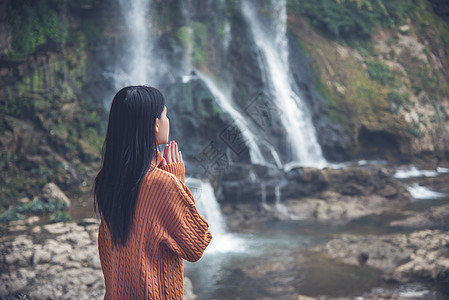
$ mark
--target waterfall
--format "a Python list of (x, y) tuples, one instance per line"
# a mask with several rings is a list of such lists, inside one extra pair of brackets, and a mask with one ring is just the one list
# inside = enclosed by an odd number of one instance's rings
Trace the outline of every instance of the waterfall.
[(225, 95), (210, 78), (200, 72), (201, 71), (195, 70), (198, 76), (207, 86), (215, 98), (216, 103), (218, 104), (223, 111), (229, 114), (241, 132), (245, 140), (245, 144), (249, 149), (251, 163), (263, 165), (266, 165), (266, 161), (263, 156), (257, 143), (258, 140), (255, 136), (250, 129), (246, 119), (242, 116), (240, 112), (233, 107), (231, 103)]
[(270, 210), (270, 208), (267, 203), (266, 198), (266, 185), (263, 181), (261, 184), (261, 199), (262, 197), (261, 202), (262, 203), (261, 206), (266, 210)]
[(213, 188), (209, 182), (194, 178), (186, 178), (186, 184), (191, 191), (194, 197), (198, 211), (204, 216), (208, 223), (213, 237), (211, 243), (206, 249), (206, 253), (227, 252), (236, 252), (245, 250), (243, 241), (234, 235), (228, 232), (226, 224), (220, 210), (220, 207), (216, 199)]
[(122, 56), (122, 61), (119, 62), (120, 66), (116, 66), (112, 74), (115, 86), (117, 90), (125, 86), (130, 85), (148, 84), (155, 85), (154, 81), (157, 77), (154, 70), (166, 69), (159, 62), (156, 69), (155, 62), (159, 60), (152, 59), (151, 55), (153, 48), (153, 44), (151, 43), (152, 27), (149, 16), (151, 3), (151, 0), (136, 0), (130, 1), (122, 0), (118, 0), (122, 11), (127, 32), (127, 40), (124, 47), (124, 52)]
[(281, 120), (288, 136), (290, 149), (293, 159), (304, 165), (318, 166), (320, 167), (325, 166), (326, 162), (322, 155), (321, 147), (318, 143), (315, 135), (315, 131), (308, 108), (299, 96), (293, 91), (288, 59), (289, 54), (288, 47), (288, 42), (286, 34), (286, 24), (287, 20), (285, 0), (272, 0), (274, 16), (275, 21), (266, 27), (256, 13), (256, 9), (248, 0), (243, 2), (242, 10), (244, 15), (250, 26), (254, 39), (262, 54), (266, 65), (260, 67), (267, 72), (267, 84), (270, 88), (276, 100), (276, 104), (283, 113)]
[(433, 191), (428, 188), (424, 186), (419, 185), (418, 183), (415, 183), (411, 186), (407, 186), (406, 188), (410, 193), (414, 199), (418, 200), (437, 199), (444, 198), (448, 196), (444, 193), (438, 192)]
[(283, 214), (287, 216), (289, 215), (286, 207), (282, 204), (281, 199), (281, 195), (280, 186), (278, 183), (275, 187), (275, 206), (277, 210), (278, 211)]

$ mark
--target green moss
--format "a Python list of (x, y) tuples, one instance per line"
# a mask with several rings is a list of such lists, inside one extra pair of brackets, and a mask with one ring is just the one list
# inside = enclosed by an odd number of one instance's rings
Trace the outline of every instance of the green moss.
[(176, 35), (181, 45), (189, 51), (187, 52), (191, 52), (193, 64), (198, 67), (202, 65), (206, 62), (206, 49), (208, 33), (207, 25), (201, 22), (192, 21), (188, 25), (180, 27), (176, 31)]
[(41, 165), (39, 166), (30, 170), (30, 174), (34, 175), (38, 175), (38, 176), (46, 179), (51, 177), (51, 176), (53, 172), (45, 166), (43, 165)]
[(380, 61), (375, 61), (371, 62), (367, 62), (367, 69), (368, 73), (371, 78), (372, 79), (377, 81), (385, 85), (392, 79), (392, 74), (390, 69), (389, 66), (384, 63)]
[(41, 73), (39, 69), (35, 69), (33, 75), (33, 79), (32, 83), (33, 87), (33, 91), (36, 91), (43, 88), (43, 79), (41, 75)]
[(88, 127), (85, 135), (89, 144), (92, 146), (96, 148), (96, 150), (100, 150), (102, 146), (104, 138), (104, 137), (98, 135), (98, 133), (96, 129), (91, 127)]
[(194, 32), (194, 36), (193, 59), (193, 63), (198, 66), (203, 65), (201, 64), (205, 63), (206, 53), (207, 35), (208, 33), (206, 24), (205, 24), (198, 22), (192, 22), (191, 25)]
[(71, 99), (75, 98), (75, 95), (71, 87), (67, 82), (65, 85), (64, 83), (64, 87), (65, 93), (67, 97), (67, 99)]
[(16, 206), (15, 210), (20, 213), (45, 213), (54, 212), (58, 211), (65, 210), (68, 208), (67, 204), (63, 201), (62, 200), (51, 202), (47, 202), (41, 199), (37, 199), (30, 202)]
[(337, 0), (316, 0), (312, 1), (294, 0), (287, 0), (288, 10), (296, 11), (303, 15), (310, 24), (326, 34), (335, 39), (340, 39), (347, 42), (356, 41), (362, 39), (369, 39), (374, 28), (379, 25), (390, 27), (403, 23), (407, 17), (413, 16), (415, 12), (415, 8), (412, 1), (392, 0), (362, 0), (351, 1)]
[(395, 104), (398, 105), (405, 105), (410, 104), (410, 94), (408, 93), (402, 93), (395, 91), (390, 91), (388, 94), (388, 98), (390, 102)]
[(324, 84), (323, 84), (321, 80), (318, 79), (314, 82), (316, 82), (318, 89), (318, 90), (325, 100), (327, 100), (329, 107), (329, 113), (331, 120), (338, 123), (342, 123), (345, 122), (345, 119), (341, 113), (337, 106), (337, 102), (329, 88)]
[(9, 209), (1, 213), (0, 214), (0, 222), (4, 223), (12, 221), (20, 220), (24, 218), (23, 216), (13, 209)]
[(420, 138), (422, 134), (421, 133), (420, 129), (419, 128), (419, 123), (418, 123), (414, 121), (412, 123), (412, 127), (410, 129), (410, 133), (416, 138)]
[(357, 103), (358, 110), (358, 114), (364, 117), (375, 116), (377, 112), (377, 103), (379, 96), (379, 92), (375, 84), (374, 84), (362, 78), (355, 84), (354, 89), (353, 100), (355, 100), (354, 103)]
[(66, 212), (56, 211), (58, 212), (53, 213), (50, 217), (50, 223), (65, 222), (69, 222), (73, 221), (72, 217)]
[(0, 101), (0, 113), (11, 116), (18, 117), (22, 118), (26, 116), (29, 116), (34, 106), (28, 97), (21, 96), (14, 98), (9, 98), (9, 97), (3, 101)]
[(50, 42), (55, 42), (60, 41), (62, 34), (63, 23), (58, 16), (59, 14), (57, 6), (53, 2), (45, 0), (22, 0), (18, 1), (10, 1), (7, 7), (7, 21), (9, 30), (12, 36), (11, 46), (13, 50), (11, 57), (24, 57), (36, 51), (37, 48)]
[(56, 125), (56, 133), (61, 139), (66, 140), (69, 134), (68, 130), (65, 124), (63, 123), (61, 123)]
[(440, 125), (443, 118), (442, 117), (442, 113), (440, 104), (436, 98), (432, 98), (431, 101), (436, 113), (436, 120)]
[(31, 84), (31, 80), (29, 75), (23, 77), (22, 82), (21, 80), (18, 84), (18, 96), (20, 97), (28, 94), (32, 87)]
[(388, 93), (388, 98), (390, 106), (390, 111), (393, 113), (397, 113), (399, 112), (399, 108), (402, 107), (407, 110), (409, 110), (409, 106), (413, 105), (412, 104), (409, 93), (402, 93), (393, 90)]
[(186, 48), (192, 48), (192, 43), (193, 29), (188, 26), (183, 26), (179, 28), (178, 28), (176, 32), (176, 36), (181, 44)]

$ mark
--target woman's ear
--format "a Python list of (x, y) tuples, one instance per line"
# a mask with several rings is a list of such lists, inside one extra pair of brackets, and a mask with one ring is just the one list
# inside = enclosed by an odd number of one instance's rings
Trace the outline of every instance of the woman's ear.
[(157, 133), (159, 132), (159, 118), (156, 118), (155, 126), (154, 130), (156, 134)]

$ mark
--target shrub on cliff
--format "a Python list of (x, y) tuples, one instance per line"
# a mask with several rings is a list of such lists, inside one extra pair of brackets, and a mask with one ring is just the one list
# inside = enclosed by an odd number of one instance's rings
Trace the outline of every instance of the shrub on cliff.
[(56, 42), (60, 41), (64, 30), (64, 24), (58, 16), (57, 4), (46, 0), (33, 1), (27, 0), (11, 1), (7, 9), (7, 20), (12, 37), (12, 47), (13, 51), (12, 56), (17, 57), (24, 57), (34, 52), (37, 48), (50, 42)]
[(292, 0), (288, 0), (288, 9), (298, 12), (306, 18), (308, 22), (333, 38), (348, 41), (356, 39), (368, 39), (375, 27), (379, 25), (386, 26), (394, 26), (403, 23), (407, 17), (413, 15), (414, 7), (414, 1), (388, 0), (390, 1), (374, 0), (316, 0), (312, 1)]

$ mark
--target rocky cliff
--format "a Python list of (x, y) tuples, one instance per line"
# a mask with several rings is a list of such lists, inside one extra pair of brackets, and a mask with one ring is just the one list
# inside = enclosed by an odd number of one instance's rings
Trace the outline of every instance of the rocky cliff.
[[(292, 0), (289, 16), (289, 25), (292, 47), (301, 48), (307, 53), (316, 76), (315, 84), (325, 101), (314, 100), (315, 117), (321, 143), (325, 145), (331, 144), (329, 150), (337, 150), (332, 144), (342, 147), (340, 154), (352, 157), (381, 157), (393, 160), (411, 160), (421, 157), (431, 160), (447, 160), (448, 146), (448, 107), (449, 103), (448, 66), (448, 27), (444, 20), (446, 5), (436, 1), (413, 1), (413, 3), (385, 2), (381, 12), (375, 13), (379, 9), (379, 2), (368, 1), (357, 7), (354, 0), (343, 8), (333, 7), (335, 11), (328, 11), (330, 1), (318, 1), (315, 5), (298, 4)], [(338, 143), (329, 136), (329, 120), (340, 128)], [(358, 11), (363, 21), (353, 16), (354, 11)], [(302, 80), (305, 86), (307, 81)]]
[[(291, 0), (286, 3), (289, 62), (294, 84), (293, 89), (303, 97), (311, 113), (319, 142), (327, 159), (335, 161), (363, 158), (380, 158), (398, 162), (423, 160), (433, 165), (448, 158), (449, 108), (448, 40), (447, 5), (442, 1), (415, 0), (407, 4), (399, 1), (342, 1), (324, 0), (308, 3)], [(123, 23), (123, 10), (118, 3), (103, 0), (73, 1), (2, 1), (0, 17), (0, 81), (3, 87), (0, 91), (1, 130), (0, 134), (2, 178), (2, 211), (21, 199), (39, 198), (45, 182), (55, 182), (72, 198), (81, 197), (88, 204), (90, 185), (98, 168), (109, 102), (115, 90), (113, 71), (118, 62), (127, 63), (122, 53), (129, 33)], [(236, 161), (249, 162), (248, 151), (233, 155), (219, 136), (234, 119), (218, 105), (212, 90), (195, 72), (210, 77), (257, 130), (256, 135), (273, 146), (285, 163), (290, 155), (285, 145), (285, 130), (280, 123), (284, 112), (278, 110), (261, 129), (248, 114), (248, 106), (261, 92), (273, 101), (267, 84), (263, 58), (252, 34), (240, 1), (170, 1), (149, 1), (150, 13), (148, 20), (156, 37), (151, 42), (157, 62), (153, 65), (167, 71), (153, 82), (165, 92), (172, 119), (171, 137), (182, 143), (190, 170), (203, 171), (196, 159), (212, 141)], [(270, 19), (275, 1), (261, 1), (255, 10), (263, 18)], [(266, 158), (271, 155), (269, 148), (261, 148)]]

